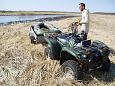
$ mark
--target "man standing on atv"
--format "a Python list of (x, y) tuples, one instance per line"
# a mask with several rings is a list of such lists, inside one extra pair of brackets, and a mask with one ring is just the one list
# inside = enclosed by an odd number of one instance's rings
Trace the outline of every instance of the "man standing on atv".
[(80, 3), (79, 6), (80, 11), (82, 12), (82, 16), (80, 22), (79, 20), (78, 25), (82, 26), (80, 27), (81, 33), (82, 35), (83, 33), (83, 40), (86, 40), (87, 38), (87, 37), (89, 30), (89, 10), (85, 9), (85, 4), (84, 3)]

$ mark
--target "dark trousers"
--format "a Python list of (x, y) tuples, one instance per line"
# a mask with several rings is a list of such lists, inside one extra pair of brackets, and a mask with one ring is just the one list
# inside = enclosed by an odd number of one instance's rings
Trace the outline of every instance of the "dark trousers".
[(85, 33), (83, 37), (83, 40), (87, 40), (87, 33)]
[(81, 32), (82, 40), (87, 40), (87, 33), (84, 31)]

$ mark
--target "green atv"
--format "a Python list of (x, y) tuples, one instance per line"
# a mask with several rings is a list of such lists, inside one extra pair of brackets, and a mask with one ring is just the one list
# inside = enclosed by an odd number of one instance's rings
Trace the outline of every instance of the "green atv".
[(43, 24), (45, 23), (40, 23), (37, 25), (32, 25), (30, 28), (29, 36), (32, 44), (41, 43), (46, 43), (46, 40), (44, 38), (44, 33), (54, 33), (52, 34), (56, 33), (54, 34), (60, 34), (61, 32), (59, 29), (51, 24), (47, 23)]
[(102, 42), (97, 40), (92, 42), (90, 41), (92, 40), (82, 40), (82, 38), (81, 34), (76, 34), (71, 33), (67, 34), (55, 35), (45, 34), (45, 40), (47, 41), (48, 45), (45, 49), (44, 52), (46, 57), (51, 59), (54, 60), (58, 60), (60, 61), (61, 69), (64, 74), (68, 74), (75, 78), (75, 79), (82, 80), (83, 78), (83, 72), (88, 71), (90, 71), (98, 69), (103, 71), (104, 72), (108, 72), (110, 68), (111, 63), (108, 57), (110, 53), (110, 51), (107, 45), (106, 45)]

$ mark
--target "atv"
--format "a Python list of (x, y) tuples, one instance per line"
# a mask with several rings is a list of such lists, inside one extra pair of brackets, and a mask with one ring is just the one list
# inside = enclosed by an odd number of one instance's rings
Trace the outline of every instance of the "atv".
[(51, 59), (54, 60), (58, 60), (60, 61), (61, 69), (64, 74), (64, 75), (68, 74), (75, 78), (73, 79), (82, 80), (83, 78), (83, 73), (87, 71), (97, 70), (98, 69), (103, 71), (104, 72), (108, 72), (110, 68), (111, 63), (109, 58), (110, 50), (108, 46), (102, 42), (98, 40), (93, 41), (89, 40), (83, 40), (81, 34), (68, 33), (70, 34), (65, 34), (53, 35), (45, 34), (45, 38), (48, 44), (44, 51), (46, 57)]
[(46, 43), (46, 40), (44, 38), (44, 33), (52, 33), (59, 34), (62, 32), (60, 30), (51, 24), (45, 23), (46, 24), (42, 23), (37, 24), (39, 25), (32, 25), (30, 28), (29, 36), (32, 44), (41, 43)]

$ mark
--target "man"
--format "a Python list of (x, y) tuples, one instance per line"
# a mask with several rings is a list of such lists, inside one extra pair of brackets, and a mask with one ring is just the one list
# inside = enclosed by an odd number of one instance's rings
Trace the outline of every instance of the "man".
[(80, 3), (79, 6), (80, 11), (82, 12), (82, 16), (81, 21), (78, 22), (78, 25), (82, 26), (80, 27), (81, 33), (83, 36), (83, 40), (86, 40), (87, 38), (87, 37), (89, 30), (89, 10), (85, 9), (85, 4), (84, 3)]

